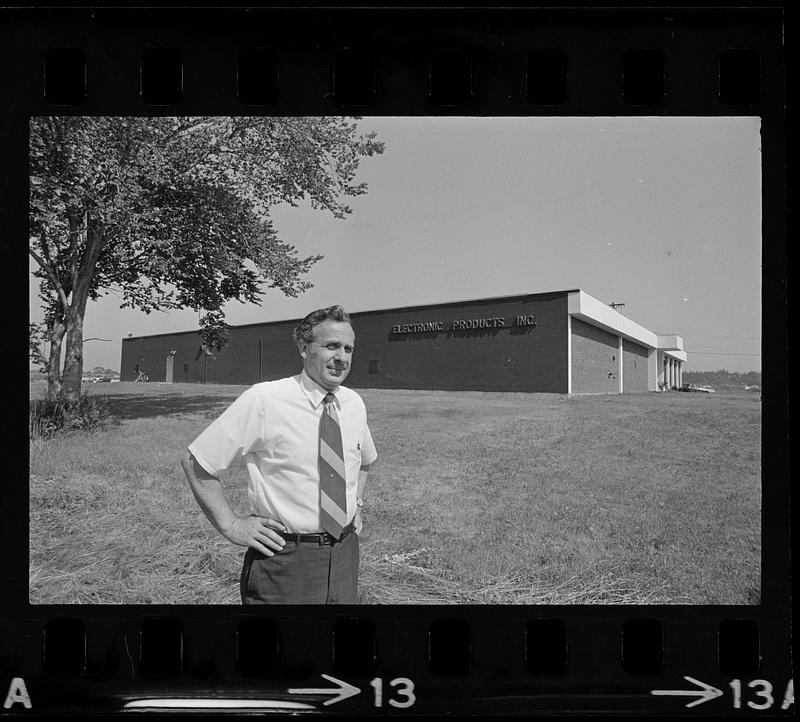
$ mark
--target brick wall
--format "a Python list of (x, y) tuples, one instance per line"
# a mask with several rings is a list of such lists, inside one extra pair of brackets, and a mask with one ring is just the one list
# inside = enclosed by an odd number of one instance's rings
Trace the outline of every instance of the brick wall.
[(266, 325), (254, 325), (235, 328), (231, 331), (228, 345), (213, 361), (209, 360), (209, 382), (224, 383), (254, 383), (265, 380), (273, 380), (298, 373), (302, 367), (302, 361), (292, 338), (292, 330), (297, 324), (296, 320)]
[(659, 372), (658, 363), (658, 351), (651, 349), (648, 355), (648, 391), (658, 391), (658, 376)]
[(586, 323), (574, 317), (571, 322), (572, 334), (572, 393), (619, 393), (619, 365), (618, 336)]
[[(561, 292), (352, 314), (356, 337), (356, 351), (347, 385), (357, 388), (394, 388), (459, 390), (567, 392), (567, 293)], [(148, 371), (151, 381), (164, 381), (167, 352), (176, 350), (173, 381), (250, 384), (298, 373), (303, 366), (290, 334), (297, 321), (280, 322), (232, 328), (228, 345), (214, 360), (198, 353), (200, 342), (197, 332), (127, 339), (122, 344), (122, 380), (133, 380), (136, 362)], [(442, 330), (393, 334), (393, 325), (440, 322)], [(486, 328), (452, 328), (453, 321), (473, 321), (483, 319), (504, 319), (490, 322)], [(516, 325), (517, 316), (533, 317), (536, 325)]]
[(648, 349), (626, 339), (623, 339), (623, 382), (624, 392), (644, 392), (649, 390), (648, 385)]
[[(495, 300), (356, 314), (353, 319), (356, 330), (356, 352), (348, 385), (360, 388), (386, 388), (547, 392), (565, 393), (567, 389), (566, 295), (562, 293), (508, 298)], [(412, 333), (392, 333), (392, 325), (441, 322), (443, 330)], [(503, 318), (503, 325), (477, 329), (451, 329), (455, 321)], [(533, 316), (536, 326), (515, 326), (516, 316)], [(379, 368), (379, 373), (370, 373), (370, 361), (373, 369)]]
[(162, 382), (166, 380), (166, 358), (170, 351), (175, 350), (173, 382), (203, 382), (204, 361), (202, 354), (199, 354), (200, 340), (198, 333), (183, 333), (158, 336), (129, 338), (123, 340), (120, 373), (120, 381), (135, 381), (137, 367), (148, 374), (150, 381), (158, 381)]

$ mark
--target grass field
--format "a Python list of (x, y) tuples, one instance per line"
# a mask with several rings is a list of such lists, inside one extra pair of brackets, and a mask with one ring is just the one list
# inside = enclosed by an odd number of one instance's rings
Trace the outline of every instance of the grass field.
[[(757, 604), (760, 599), (760, 404), (758, 394), (647, 394), (573, 397), (545, 394), (369, 390), (362, 390), (379, 454), (367, 487), (359, 599), (364, 603), (627, 604)], [(35, 603), (124, 603), (239, 604), (238, 579), (244, 550), (219, 536), (196, 505), (178, 461), (186, 446), (245, 386), (116, 383), (91, 385), (90, 393), (106, 396), (111, 418), (105, 430), (30, 442), (30, 602)], [(246, 512), (245, 469), (239, 466), (223, 478), (233, 509)], [(31, 398), (44, 394), (43, 381), (31, 383)]]

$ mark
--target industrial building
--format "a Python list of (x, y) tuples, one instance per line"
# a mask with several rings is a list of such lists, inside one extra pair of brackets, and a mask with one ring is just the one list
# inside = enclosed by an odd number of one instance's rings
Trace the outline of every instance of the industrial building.
[[(680, 386), (682, 370), (687, 358), (680, 335), (654, 333), (579, 289), (520, 295), (350, 313), (356, 336), (356, 347), (347, 386), (355, 388), (418, 389), (565, 393), (569, 394), (645, 392)], [(202, 351), (198, 330), (123, 339), (120, 380), (133, 381), (140, 370), (147, 373), (150, 381), (237, 384), (251, 384), (297, 374), (302, 363), (291, 334), (300, 319), (231, 327), (227, 346), (213, 358)]]

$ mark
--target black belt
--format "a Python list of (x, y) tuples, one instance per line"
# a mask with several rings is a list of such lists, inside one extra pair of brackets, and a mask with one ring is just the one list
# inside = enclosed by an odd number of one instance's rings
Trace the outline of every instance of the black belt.
[(282, 532), (276, 532), (287, 541), (314, 543), (321, 545), (333, 545), (341, 542), (349, 536), (354, 530), (353, 525), (351, 524), (344, 528), (341, 535), (338, 539), (327, 532), (299, 534)]

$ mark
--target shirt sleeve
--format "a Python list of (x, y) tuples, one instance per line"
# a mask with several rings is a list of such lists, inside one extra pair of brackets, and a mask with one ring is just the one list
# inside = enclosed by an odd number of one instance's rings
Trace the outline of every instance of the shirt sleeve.
[(365, 419), (364, 430), (361, 445), (361, 461), (362, 465), (369, 465), (375, 462), (377, 458), (377, 453), (370, 430)]
[(264, 406), (257, 391), (252, 387), (244, 392), (187, 447), (200, 465), (210, 474), (218, 476), (232, 465), (234, 461), (255, 449), (262, 440), (264, 425)]

